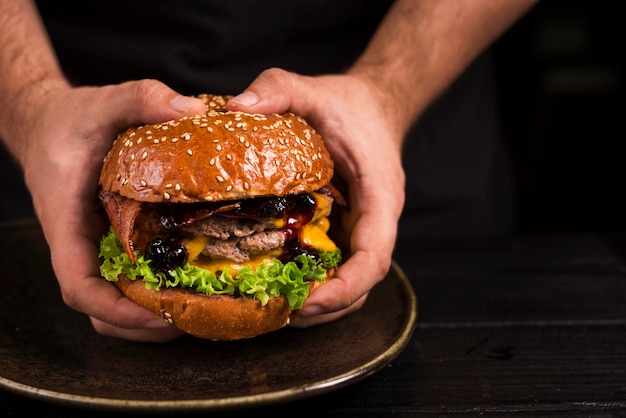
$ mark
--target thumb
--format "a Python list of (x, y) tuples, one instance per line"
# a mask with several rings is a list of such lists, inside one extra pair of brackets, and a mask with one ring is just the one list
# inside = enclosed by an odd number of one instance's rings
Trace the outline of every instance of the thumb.
[(119, 129), (124, 129), (131, 125), (156, 123), (204, 113), (206, 109), (205, 103), (200, 99), (179, 94), (160, 81), (149, 79), (126, 82), (121, 84), (104, 87), (107, 91), (106, 98), (103, 102), (103, 107), (101, 111), (112, 116), (111, 122)]
[(242, 93), (229, 100), (226, 106), (228, 110), (267, 114), (272, 113), (282, 113), (289, 110), (306, 118), (307, 101), (312, 99), (309, 84), (309, 77), (303, 76), (277, 68), (272, 68), (262, 72)]

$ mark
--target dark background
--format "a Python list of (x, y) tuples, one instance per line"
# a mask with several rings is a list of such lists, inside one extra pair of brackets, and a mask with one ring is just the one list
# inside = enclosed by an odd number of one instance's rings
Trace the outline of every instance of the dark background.
[[(626, 176), (626, 166), (623, 162), (622, 144), (626, 138), (623, 127), (624, 117), (624, 30), (623, 14), (618, 9), (619, 3), (608, 0), (593, 1), (573, 0), (543, 0), (494, 45), (498, 74), (499, 88), (505, 133), (509, 141), (516, 170), (520, 201), (520, 218), (521, 232), (546, 232), (625, 229), (626, 225), (626, 206), (622, 185)], [(29, 207), (14, 205), (0, 205), (0, 219), (31, 214)], [(8, 181), (2, 186), (6, 196), (21, 195), (20, 182)], [(0, 167), (3, 178), (19, 178), (19, 171), (14, 167)]]
[(495, 44), (505, 131), (511, 145), (516, 168), (521, 208), (520, 220), (522, 232), (540, 232), (623, 229), (626, 225), (626, 206), (623, 186), (626, 175), (622, 143), (626, 140), (624, 132), (624, 40), (624, 18), (618, 11), (619, 2), (601, 1), (569, 1), (543, 0)]

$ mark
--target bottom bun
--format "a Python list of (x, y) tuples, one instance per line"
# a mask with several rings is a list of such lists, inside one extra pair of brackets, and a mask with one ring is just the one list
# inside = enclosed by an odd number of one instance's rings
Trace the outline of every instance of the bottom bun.
[(288, 324), (291, 311), (286, 296), (270, 299), (265, 306), (259, 300), (222, 295), (207, 295), (181, 289), (169, 288), (157, 291), (146, 288), (142, 280), (131, 280), (121, 274), (117, 281), (113, 282), (116, 286), (126, 297), (143, 306), (160, 316), (167, 322), (187, 333), (197, 337), (214, 340), (234, 340), (250, 338), (282, 328)]

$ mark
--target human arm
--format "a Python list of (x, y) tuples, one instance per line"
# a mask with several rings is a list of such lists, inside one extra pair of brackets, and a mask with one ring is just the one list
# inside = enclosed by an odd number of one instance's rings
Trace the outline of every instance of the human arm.
[(169, 327), (158, 317), (127, 299), (100, 277), (97, 243), (106, 227), (106, 221), (95, 210), (97, 181), (103, 158), (118, 132), (133, 124), (159, 122), (197, 113), (205, 110), (202, 101), (181, 96), (155, 80), (144, 80), (109, 86), (74, 88), (64, 77), (33, 2), (24, 0), (0, 0), (0, 120), (0, 138), (20, 165), (33, 200), (35, 210), (50, 248), (51, 260), (64, 301), (71, 308), (89, 315), (95, 328), (101, 333), (137, 340), (167, 340), (181, 334), (173, 327)]
[(397, 225), (404, 200), (404, 175), (401, 165), (402, 142), (407, 131), (470, 63), (534, 4), (534, 0), (495, 2), (487, 0), (399, 0), (392, 7), (363, 54), (345, 74), (306, 77), (276, 69), (266, 71), (247, 89), (245, 94), (230, 103), (231, 108), (259, 112), (279, 112), (288, 109), (305, 116), (326, 139), (336, 163), (338, 173), (348, 185), (350, 208), (343, 225), (349, 235), (347, 261), (337, 272), (337, 278), (324, 285), (309, 298), (294, 325), (307, 325), (331, 319), (358, 308), (371, 288), (383, 278), (390, 265)]

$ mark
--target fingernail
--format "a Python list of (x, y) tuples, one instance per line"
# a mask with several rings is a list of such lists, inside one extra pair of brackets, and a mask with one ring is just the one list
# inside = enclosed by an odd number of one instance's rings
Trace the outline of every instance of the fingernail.
[(317, 305), (306, 305), (301, 309), (297, 311), (297, 315), (301, 317), (309, 317), (318, 315), (323, 313), (323, 310), (321, 306)]
[(143, 324), (143, 327), (148, 328), (163, 328), (168, 327), (171, 325), (161, 318), (156, 318), (148, 321)]
[(246, 91), (232, 98), (231, 101), (238, 104), (245, 106), (251, 106), (255, 104), (259, 101), (259, 97), (254, 93), (250, 91)]
[(185, 113), (198, 104), (199, 99), (181, 95), (174, 97), (170, 102), (171, 108), (179, 112)]

